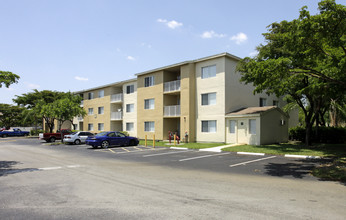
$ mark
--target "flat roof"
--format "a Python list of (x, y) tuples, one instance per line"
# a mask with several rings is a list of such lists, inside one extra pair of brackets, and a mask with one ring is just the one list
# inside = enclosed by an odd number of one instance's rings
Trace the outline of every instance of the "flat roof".
[(160, 71), (166, 69), (173, 68), (178, 66), (187, 65), (185, 64), (195, 63), (203, 61), (220, 57), (226, 56), (233, 59), (238, 60), (238, 61), (242, 59), (241, 58), (233, 55), (226, 52), (222, 53), (214, 55), (201, 58), (193, 60), (187, 61), (182, 62), (166, 66), (150, 70), (143, 72), (142, 72), (135, 74), (136, 76), (143, 75), (154, 72)]
[(95, 90), (101, 89), (106, 87), (119, 85), (119, 86), (124, 84), (127, 83), (132, 82), (137, 80), (137, 78), (132, 78), (132, 79), (121, 81), (113, 83), (100, 86), (88, 89), (78, 91), (72, 92), (76, 94), (78, 93), (82, 93), (90, 91)]

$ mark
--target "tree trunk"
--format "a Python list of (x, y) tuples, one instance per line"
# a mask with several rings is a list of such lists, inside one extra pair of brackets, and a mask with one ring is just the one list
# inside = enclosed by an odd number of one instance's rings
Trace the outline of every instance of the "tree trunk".
[(312, 144), (311, 138), (312, 130), (312, 123), (309, 123), (311, 122), (306, 120), (305, 122), (306, 124), (306, 131), (305, 142), (306, 146), (311, 146)]

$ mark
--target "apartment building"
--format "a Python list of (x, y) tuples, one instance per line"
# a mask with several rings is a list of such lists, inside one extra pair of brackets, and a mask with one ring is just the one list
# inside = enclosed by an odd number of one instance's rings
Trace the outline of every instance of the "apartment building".
[[(262, 144), (261, 138), (264, 133), (267, 137), (270, 132), (261, 132), (267, 127), (275, 130), (283, 128), (282, 137), (276, 137), (274, 141), (287, 140), (286, 130), (298, 122), (298, 116), (289, 117), (281, 111), (269, 111), (278, 122), (274, 122), (278, 127), (267, 125), (261, 118), (261, 114), (255, 114), (243, 115), (243, 120), (238, 122), (233, 114), (228, 114), (246, 108), (272, 106), (282, 107), (284, 104), (282, 100), (274, 96), (269, 96), (265, 94), (253, 94), (253, 86), (240, 83), (240, 74), (236, 72), (236, 66), (240, 58), (227, 53), (216, 55), (171, 65), (137, 74), (135, 79), (124, 81), (82, 91), (75, 92), (83, 97), (83, 106), (89, 114), (82, 119), (76, 119), (74, 123), (78, 125), (78, 129), (98, 132), (104, 130), (126, 130), (132, 135), (144, 139), (146, 135), (151, 140), (155, 134), (156, 140), (167, 140), (170, 132), (177, 133), (183, 140), (188, 135), (188, 142), (240, 142), (258, 144)], [(239, 128), (242, 137), (236, 138), (230, 138), (230, 133)], [(252, 122), (252, 129), (258, 122), (257, 133), (249, 130)], [(263, 137), (262, 139), (269, 143), (271, 138)], [(271, 119), (266, 123), (273, 123)]]

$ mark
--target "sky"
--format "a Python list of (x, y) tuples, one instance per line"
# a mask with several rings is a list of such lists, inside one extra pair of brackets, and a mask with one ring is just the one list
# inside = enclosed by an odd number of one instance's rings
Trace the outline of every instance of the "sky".
[[(12, 72), (20, 76), (19, 82), (7, 88), (0, 88), (0, 103), (13, 104), (12, 100), (15, 96), (31, 92), (35, 89), (42, 90), (69, 91), (74, 92), (124, 80), (135, 78), (135, 74), (177, 63), (226, 52), (242, 58), (255, 55), (257, 46), (265, 43), (262, 34), (267, 32), (267, 26), (274, 22), (285, 20), (289, 21), (298, 18), (300, 9), (306, 5), (311, 14), (317, 14), (318, 0), (177, 0), (171, 1), (155, 0), (5, 0), (0, 0), (0, 70)], [(346, 4), (346, 0), (337, 0), (337, 4)]]

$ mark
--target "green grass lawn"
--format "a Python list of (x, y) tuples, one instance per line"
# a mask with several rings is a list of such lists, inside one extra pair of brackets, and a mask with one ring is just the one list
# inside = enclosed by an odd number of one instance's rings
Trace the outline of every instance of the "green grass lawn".
[[(198, 149), (215, 147), (224, 145), (224, 143), (181, 143), (179, 146), (177, 143), (175, 147), (182, 147), (192, 149)], [(172, 141), (170, 145), (169, 142), (165, 142), (159, 141), (160, 142), (155, 142), (155, 146), (168, 147), (174, 147), (174, 142)], [(148, 140), (147, 143), (148, 146), (153, 146), (153, 142)], [(141, 139), (139, 145), (145, 145), (145, 141)]]
[(277, 155), (282, 155), (289, 154), (298, 155), (319, 156), (324, 157), (328, 156), (335, 157), (346, 157), (346, 144), (321, 144), (315, 145), (308, 147), (300, 143), (281, 143), (283, 144), (261, 145), (257, 146), (253, 145), (243, 145), (225, 148), (221, 150), (225, 151), (238, 152), (246, 152), (263, 153)]

